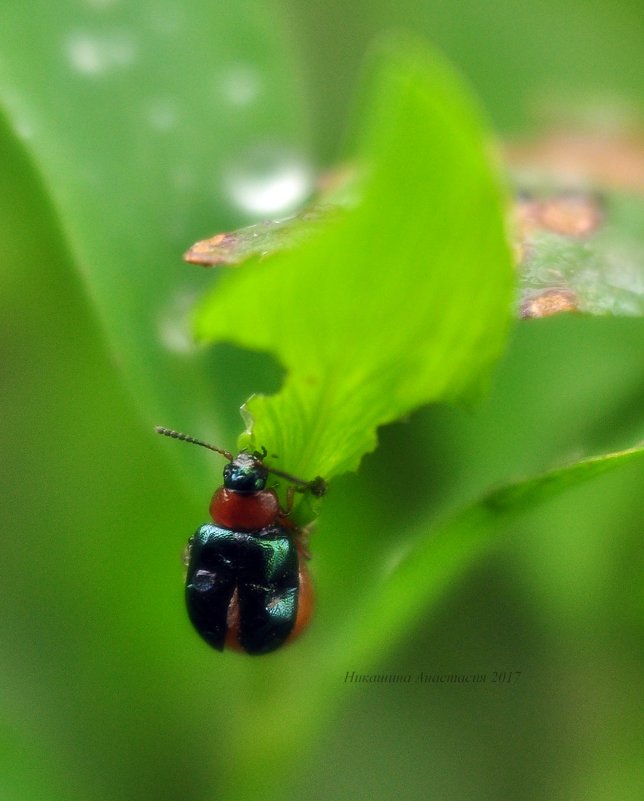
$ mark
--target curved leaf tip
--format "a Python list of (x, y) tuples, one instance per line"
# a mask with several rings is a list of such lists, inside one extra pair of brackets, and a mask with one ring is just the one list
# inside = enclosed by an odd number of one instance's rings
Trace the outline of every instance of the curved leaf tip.
[(504, 194), (488, 155), (488, 137), (476, 105), (458, 79), (438, 56), (417, 47), (405, 52), (389, 48), (387, 58), (377, 64), (356, 155), (366, 174), (362, 203), (296, 249), (223, 276), (197, 312), (197, 335), (205, 341), (231, 340), (249, 348), (271, 351), (288, 371), (285, 383), (278, 395), (252, 398), (247, 405), (254, 418), (253, 443), (278, 453), (284, 469), (297, 475), (330, 477), (356, 468), (362, 456), (375, 447), (377, 427), (406, 415), (418, 405), (459, 396), (496, 360), (503, 345), (510, 315), (513, 273), (505, 232)]

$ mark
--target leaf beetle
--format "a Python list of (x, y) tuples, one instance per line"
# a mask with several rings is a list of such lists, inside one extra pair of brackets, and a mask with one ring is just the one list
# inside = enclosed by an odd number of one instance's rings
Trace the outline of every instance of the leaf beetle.
[[(320, 476), (312, 481), (305, 481), (265, 464), (266, 450), (261, 453), (242, 451), (234, 458), (231, 453), (190, 436), (167, 428), (156, 427), (155, 431), (162, 435), (205, 447), (222, 455), (229, 461), (223, 470), (224, 484), (213, 493), (209, 509), (213, 522), (202, 525), (189, 540), (186, 557), (187, 568), (185, 596), (188, 615), (195, 629), (208, 644), (220, 651), (228, 648), (254, 655), (269, 653), (298, 637), (309, 624), (314, 602), (312, 582), (306, 563), (309, 556), (304, 543), (304, 532), (289, 517), (295, 491), (308, 491), (318, 498), (326, 492), (326, 482)], [(287, 509), (282, 509), (275, 489), (265, 487), (270, 473), (289, 481)]]

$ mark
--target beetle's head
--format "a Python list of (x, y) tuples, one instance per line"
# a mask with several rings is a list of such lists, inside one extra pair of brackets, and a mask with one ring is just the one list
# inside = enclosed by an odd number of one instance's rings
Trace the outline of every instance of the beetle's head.
[(260, 491), (265, 488), (269, 470), (257, 456), (243, 451), (225, 467), (223, 472), (224, 478), (224, 488), (244, 493), (251, 493)]

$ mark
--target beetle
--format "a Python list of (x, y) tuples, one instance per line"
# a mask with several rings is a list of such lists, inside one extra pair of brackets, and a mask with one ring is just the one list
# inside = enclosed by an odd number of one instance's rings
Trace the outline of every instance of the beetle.
[[(209, 507), (212, 523), (203, 524), (189, 540), (186, 555), (187, 570), (185, 596), (188, 615), (195, 629), (208, 644), (220, 651), (228, 648), (254, 655), (269, 653), (298, 637), (309, 624), (314, 602), (312, 582), (306, 563), (309, 556), (303, 541), (304, 532), (289, 517), (295, 491), (308, 491), (318, 498), (326, 492), (326, 482), (320, 477), (308, 482), (265, 464), (266, 451), (250, 453), (243, 450), (235, 457), (229, 452), (185, 434), (159, 426), (154, 429), (159, 434), (205, 447), (224, 456), (230, 462), (223, 469), (223, 485), (214, 492)], [(275, 489), (266, 487), (269, 474), (280, 476), (290, 482), (287, 509), (282, 509)]]

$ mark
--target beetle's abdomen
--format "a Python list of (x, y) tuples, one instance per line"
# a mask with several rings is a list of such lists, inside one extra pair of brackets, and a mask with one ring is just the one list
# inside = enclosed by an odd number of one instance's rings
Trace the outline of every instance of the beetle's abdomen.
[[(262, 654), (272, 651), (284, 643), (293, 629), (297, 617), (299, 580), (298, 553), (284, 528), (278, 525), (272, 525), (252, 533), (225, 528), (218, 525), (206, 524), (199, 529), (192, 540), (186, 584), (186, 600), (189, 617), (199, 634), (214, 648), (223, 650), (229, 625), (233, 625), (238, 629), (234, 633), (241, 648), (250, 654)], [(232, 623), (228, 612), (236, 589), (237, 610)]]

